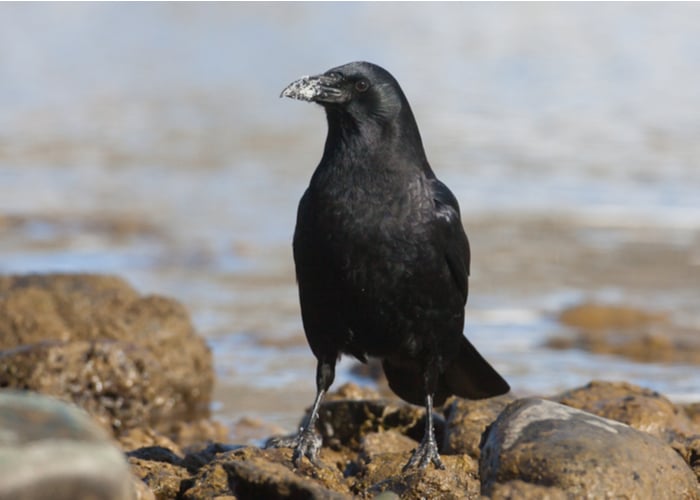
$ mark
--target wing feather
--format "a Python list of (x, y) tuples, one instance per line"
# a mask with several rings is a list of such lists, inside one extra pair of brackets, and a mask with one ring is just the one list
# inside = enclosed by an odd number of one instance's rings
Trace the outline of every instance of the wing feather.
[(432, 183), (433, 198), (435, 203), (437, 220), (444, 237), (445, 258), (456, 287), (462, 295), (465, 304), (468, 296), (468, 279), (470, 272), (470, 249), (468, 239), (462, 225), (458, 201), (451, 191), (439, 180), (433, 178)]

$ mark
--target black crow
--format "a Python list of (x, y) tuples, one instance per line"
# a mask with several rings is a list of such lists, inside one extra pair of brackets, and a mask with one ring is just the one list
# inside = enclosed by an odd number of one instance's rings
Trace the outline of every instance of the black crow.
[(325, 107), (328, 125), (324, 153), (299, 204), (293, 247), (303, 323), (308, 343), (317, 359), (316, 394), (309, 421), (295, 438), (276, 442), (276, 446), (294, 446), (293, 462), (298, 465), (304, 455), (316, 464), (321, 440), (314, 430), (320, 403), (334, 379), (336, 362), (341, 354), (351, 354), (363, 362), (369, 357), (380, 357), (391, 390), (407, 402), (425, 405), (427, 413), (424, 437), (404, 468), (425, 467), (432, 461), (436, 467), (443, 468), (434, 436), (432, 413), (433, 404), (440, 407), (451, 394), (473, 399), (486, 398), (506, 393), (510, 387), (463, 335), (464, 309), (467, 298), (471, 250), (461, 222), (459, 204), (450, 190), (436, 178), (426, 158), (419, 131), (408, 102), (396, 80), (384, 69), (368, 62), (354, 62), (330, 70), (321, 75), (301, 78), (288, 86), (281, 96), (315, 102)]

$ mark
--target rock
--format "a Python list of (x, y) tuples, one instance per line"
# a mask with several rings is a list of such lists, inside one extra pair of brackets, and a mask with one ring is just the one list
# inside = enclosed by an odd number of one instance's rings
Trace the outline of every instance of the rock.
[(700, 429), (700, 403), (690, 403), (692, 404), (681, 405), (686, 414), (691, 420), (696, 427), (696, 428)]
[(157, 460), (154, 456), (147, 458), (140, 458), (133, 456), (128, 459), (133, 474), (143, 482), (154, 495), (155, 498), (159, 500), (173, 499), (178, 498), (183, 481), (189, 480), (191, 475), (185, 467), (168, 462)]
[(126, 452), (137, 450), (142, 448), (157, 447), (164, 448), (181, 457), (184, 457), (184, 452), (174, 441), (152, 429), (148, 428), (133, 428), (123, 433), (118, 437), (118, 441), (122, 449)]
[(286, 429), (276, 424), (265, 421), (261, 419), (244, 416), (240, 418), (232, 425), (230, 436), (237, 442), (251, 444), (264, 442), (270, 435), (280, 435), (285, 433)]
[(215, 460), (201, 468), (193, 479), (192, 486), (185, 490), (182, 498), (189, 500), (208, 498), (227, 495), (242, 499), (264, 498), (269, 499), (298, 498), (319, 499), (347, 499), (352, 498), (345, 480), (341, 471), (327, 463), (321, 468), (315, 468), (309, 464), (303, 464), (299, 470), (293, 470), (291, 464), (291, 450), (279, 449), (262, 450), (254, 447), (247, 447), (217, 456)]
[[(319, 410), (319, 419), (317, 423), (317, 428), (323, 439), (323, 446), (338, 450), (342, 447), (358, 450), (362, 439), (368, 434), (381, 430), (394, 429), (415, 439), (420, 439), (423, 434), (425, 413), (424, 409), (395, 400), (379, 399), (375, 400), (359, 399), (338, 399), (333, 396), (322, 403)], [(440, 443), (444, 430), (444, 421), (440, 415), (436, 413), (435, 418), (436, 437)], [(308, 412), (301, 422), (306, 422), (309, 416)]]
[(133, 486), (135, 494), (134, 499), (137, 500), (156, 500), (156, 497), (154, 493), (145, 482), (138, 478), (132, 475), (133, 481)]
[(75, 402), (118, 434), (129, 428), (146, 425), (166, 431), (175, 421), (188, 421), (208, 416), (213, 380), (211, 354), (204, 340), (196, 334), (184, 309), (173, 300), (156, 296), (141, 297), (123, 281), (112, 276), (47, 274), (47, 275), (0, 276), (0, 386), (38, 391)]
[(324, 400), (329, 401), (349, 400), (353, 401), (370, 400), (380, 400), (382, 397), (379, 392), (369, 387), (362, 386), (352, 383), (345, 383), (337, 388), (337, 389), (329, 393)]
[(559, 403), (592, 413), (599, 416), (625, 423), (636, 429), (649, 433), (663, 440), (670, 442), (678, 436), (686, 438), (696, 434), (700, 434), (700, 427), (693, 423), (683, 409), (675, 405), (662, 395), (654, 391), (624, 382), (593, 381), (583, 387), (570, 390), (555, 398)]
[(445, 454), (461, 454), (465, 453), (478, 460), (480, 453), (480, 448), (482, 435), (486, 429), (497, 417), (505, 407), (516, 399), (511, 393), (502, 396), (474, 401), (456, 398), (445, 408), (446, 423), (445, 436), (441, 451)]
[(431, 466), (422, 471), (416, 471), (402, 472), (402, 468), (406, 461), (406, 455), (402, 453), (387, 453), (377, 457), (371, 462), (365, 465), (364, 470), (359, 477), (357, 488), (371, 498), (381, 494), (393, 493), (403, 500), (417, 500), (429, 498), (450, 499), (457, 499), (480, 498), (477, 461), (467, 455), (459, 455), (441, 456), (446, 469), (438, 470)]
[(686, 460), (694, 472), (699, 482), (700, 482), (700, 436), (696, 436), (693, 438), (688, 440), (687, 445), (688, 454)]
[(485, 435), (479, 466), (482, 484), (481, 493), (487, 496), (502, 490), (504, 484), (515, 481), (562, 489), (568, 496), (595, 498), (623, 497), (628, 498), (663, 498), (700, 499), (700, 490), (694, 474), (673, 449), (652, 436), (621, 423), (549, 401), (528, 398), (515, 401), (504, 410)]
[(173, 423), (168, 429), (167, 434), (170, 438), (180, 446), (187, 449), (200, 447), (217, 442), (228, 442), (229, 438), (229, 430), (223, 423), (210, 419), (198, 419), (198, 420), (186, 422), (181, 421)]
[(652, 313), (632, 307), (589, 303), (585, 303), (567, 309), (561, 313), (559, 320), (566, 325), (587, 330), (596, 329), (608, 329), (639, 328), (650, 324), (667, 322), (668, 318), (668, 313)]
[(575, 329), (575, 336), (567, 335), (555, 336), (547, 341), (547, 346), (556, 349), (580, 349), (599, 354), (609, 354), (621, 356), (641, 362), (700, 363), (700, 336), (695, 328), (683, 327), (670, 322), (668, 313), (652, 313), (628, 307), (591, 304), (584, 304), (564, 311), (559, 318), (562, 323)]
[(697, 435), (684, 440), (677, 440), (669, 444), (686, 462), (693, 471), (700, 482), (700, 435)]
[(571, 496), (560, 488), (544, 486), (517, 480), (502, 483), (498, 483), (494, 485), (489, 498), (493, 500), (570, 500)]
[(417, 447), (416, 441), (394, 430), (370, 433), (364, 436), (361, 442), (359, 456), (360, 460), (368, 463), (380, 455), (396, 453), (402, 454), (405, 460), (409, 457), (413, 449)]
[(134, 483), (124, 456), (107, 435), (83, 410), (55, 399), (28, 392), (2, 391), (0, 395), (0, 488), (0, 499), (21, 499), (50, 498), (56, 500), (86, 498), (110, 500), (127, 500), (135, 497)]

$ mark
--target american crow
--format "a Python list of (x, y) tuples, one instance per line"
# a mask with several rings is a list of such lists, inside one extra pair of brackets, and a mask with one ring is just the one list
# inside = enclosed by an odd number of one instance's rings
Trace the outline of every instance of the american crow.
[(486, 398), (506, 393), (510, 387), (463, 335), (464, 307), (467, 299), (470, 252), (457, 201), (451, 191), (437, 179), (426, 158), (419, 131), (408, 102), (396, 80), (384, 69), (368, 62), (353, 62), (330, 70), (321, 75), (301, 78), (284, 89), (282, 96), (315, 102), (326, 108), (328, 131), (323, 155), (300, 202), (293, 245), (303, 324), (308, 342), (317, 360), (317, 392), (310, 419), (295, 438), (276, 442), (275, 446), (294, 446), (293, 462), (298, 465), (304, 455), (316, 464), (321, 441), (314, 429), (320, 403), (335, 378), (335, 364), (341, 354), (350, 354), (365, 362), (368, 356), (380, 358), (391, 389), (406, 402), (425, 405), (427, 413), (424, 437), (404, 468), (425, 467), (432, 461), (436, 467), (443, 468), (434, 436), (432, 410), (454, 394), (471, 399)]

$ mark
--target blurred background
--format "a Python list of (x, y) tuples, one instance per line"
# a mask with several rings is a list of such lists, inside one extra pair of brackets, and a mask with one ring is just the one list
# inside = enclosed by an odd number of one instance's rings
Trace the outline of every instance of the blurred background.
[[(458, 196), (472, 247), (472, 272), (466, 334), (506, 377), (517, 394), (550, 394), (598, 379), (625, 380), (658, 390), (678, 401), (700, 401), (700, 365), (690, 356), (654, 357), (655, 346), (675, 346), (686, 353), (697, 347), (700, 327), (700, 4), (495, 4), (295, 3), (273, 4), (104, 3), (8, 4), (0, 4), (0, 273), (85, 271), (121, 275), (141, 292), (169, 295), (183, 302), (213, 349), (218, 376), (213, 413), (232, 426), (244, 416), (292, 429), (313, 397), (315, 361), (305, 342), (299, 314), (291, 251), (296, 205), (321, 154), (327, 127), (320, 107), (278, 98), (281, 90), (294, 79), (354, 60), (369, 60), (385, 67), (398, 79), (411, 103), (434, 171)], [(592, 303), (622, 307), (665, 320), (639, 327), (651, 355), (635, 359), (592, 349), (560, 315), (569, 307)], [(336, 385), (349, 380), (371, 385), (346, 358), (340, 365)]]

